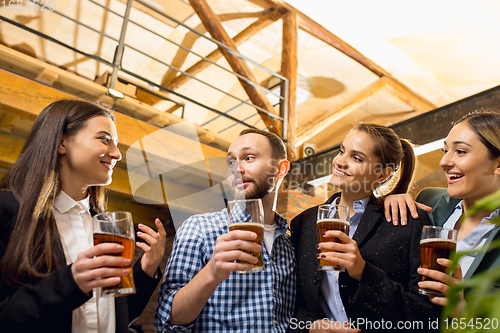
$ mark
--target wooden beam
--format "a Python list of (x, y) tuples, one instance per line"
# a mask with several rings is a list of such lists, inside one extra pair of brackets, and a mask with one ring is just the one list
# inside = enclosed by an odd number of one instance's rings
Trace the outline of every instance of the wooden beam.
[[(237, 52), (237, 46), (224, 29), (219, 18), (211, 9), (206, 0), (188, 0), (206, 28), (213, 38), (226, 45)], [(243, 80), (239, 79), (242, 86), (253, 104), (272, 113), (276, 113), (273, 106), (266, 97), (263, 91), (251, 84)], [(219, 48), (233, 70), (233, 71), (248, 79), (253, 82), (257, 81), (245, 61), (233, 55), (223, 48)], [(257, 109), (258, 112), (269, 130), (274, 133), (281, 135), (282, 125), (280, 121)]]
[[(7, 71), (0, 70), (0, 104), (5, 98), (8, 102), (3, 104), (8, 105), (12, 104), (14, 109), (25, 110), (33, 110), (33, 112), (27, 112), (24, 117), (34, 120), (42, 109), (50, 103), (60, 99), (74, 99), (78, 97), (39, 83), (30, 79), (24, 78)], [(13, 70), (22, 68), (24, 72), (33, 73), (36, 77), (44, 68), (48, 68), (58, 74), (58, 81), (61, 85), (69, 88), (73, 91), (78, 91), (88, 99), (97, 100), (107, 93), (107, 88), (69, 72), (19, 52), (0, 44), (0, 58)], [(146, 104), (138, 101), (126, 95), (124, 98), (116, 101), (115, 106), (128, 114), (146, 121), (161, 113), (162, 112)], [(216, 140), (210, 144), (226, 151), (231, 142), (221, 135), (213, 132)], [(173, 125), (185, 120), (175, 115), (168, 114), (169, 119)], [(205, 129), (196, 124), (197, 131), (204, 131)], [(19, 100), (15, 95), (19, 93)]]
[[(37, 82), (0, 69), (0, 103), (7, 105), (6, 112), (12, 112), (8, 110), (14, 110), (14, 115), (31, 119), (35, 119), (44, 107), (57, 100), (64, 99), (75, 99), (77, 97)], [(165, 142), (158, 142), (156, 146), (152, 146), (150, 150), (152, 154), (157, 151), (163, 153), (166, 149), (168, 152), (167, 158), (178, 163), (184, 161), (188, 164), (191, 164), (193, 160), (199, 159), (200, 149), (205, 157), (225, 157), (226, 153), (225, 151), (194, 140), (190, 140), (179, 134), (168, 131), (164, 131), (163, 135)], [(159, 130), (158, 127), (152, 125), (145, 122), (118, 112), (115, 115), (117, 128), (122, 149), (125, 151), (141, 139)], [(206, 129), (199, 127), (196, 130), (205, 133)], [(122, 103), (127, 102), (123, 98)]]
[[(270, 9), (256, 21), (239, 33), (233, 38), (235, 45), (240, 45), (251, 38), (251, 37), (271, 24), (279, 18), (281, 13), (278, 10)], [(180, 74), (164, 85), (167, 89), (176, 90), (192, 78), (183, 74)], [(185, 72), (193, 76), (195, 76), (212, 64), (202, 59), (185, 71)], [(215, 62), (222, 57), (221, 49), (216, 49), (205, 57), (214, 62)]]
[[(297, 127), (296, 103), (297, 73), (298, 64), (297, 57), (298, 33), (298, 23), (296, 13), (289, 11), (282, 17), (283, 23), (282, 48), (281, 65), (281, 74), (288, 79), (288, 91), (285, 95), (285, 90), (281, 88), (281, 96), (285, 98), (287, 96), (286, 104), (287, 102), (288, 111), (287, 146), (290, 160), (294, 160), (298, 157), (296, 151), (295, 138)], [(284, 118), (284, 103), (280, 103), (280, 115)]]
[(432, 103), (405, 86), (401, 83), (393, 78), (387, 76), (387, 87), (391, 93), (405, 103), (412, 107), (416, 112), (420, 113), (424, 113), (432, 110), (438, 107)]
[(306, 142), (327, 128), (340, 119), (344, 117), (362, 105), (372, 96), (378, 92), (387, 85), (387, 78), (383, 77), (362, 90), (336, 107), (329, 111), (319, 118), (302, 126), (299, 129), (299, 134), (297, 138), (296, 145), (299, 146)]
[(392, 76), (382, 68), (366, 57), (354, 48), (332, 33), (322, 26), (305, 15), (295, 10), (298, 14), (299, 18), (299, 24), (300, 28), (315, 37), (319, 39), (343, 53), (359, 63), (380, 77), (383, 76)]
[(55, 81), (56, 81), (58, 77), (58, 73), (54, 71), (47, 68), (44, 68), (37, 77), (36, 80), (52, 86)]
[(5, 116), (0, 123), (0, 131), (7, 133), (11, 133), (15, 125), (20, 118), (18, 116), (11, 114), (6, 114)]

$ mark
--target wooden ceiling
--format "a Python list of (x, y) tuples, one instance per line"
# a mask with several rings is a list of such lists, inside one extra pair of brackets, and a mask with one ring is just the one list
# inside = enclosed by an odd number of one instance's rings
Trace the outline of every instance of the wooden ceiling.
[[(339, 145), (355, 121), (368, 121), (391, 125), (500, 84), (499, 66), (500, 52), (495, 39), (500, 29), (493, 29), (499, 23), (500, 7), (495, 1), (459, 2), (443, 1), (451, 6), (419, 3), (407, 7), (397, 1), (357, 1), (297, 0), (147, 0), (146, 3), (208, 36), (222, 30), (232, 40), (227, 44), (255, 62), (290, 79), (292, 90), (296, 84), (296, 103), (290, 104), (289, 142), (298, 153), (304, 143), (317, 145), (317, 152)], [(134, 121), (162, 127), (180, 122), (182, 117), (195, 123), (197, 133), (209, 156), (221, 156), (229, 144), (245, 126), (215, 113), (210, 109), (218, 110), (258, 128), (266, 129), (274, 120), (234, 98), (249, 100), (276, 115), (280, 114), (279, 106), (272, 106), (264, 93), (243, 86), (236, 76), (223, 70), (241, 66), (241, 70), (256, 83), (268, 86), (270, 74), (252, 63), (236, 59), (236, 64), (213, 43), (145, 6), (134, 1), (125, 40), (127, 46), (122, 63), (123, 68), (174, 92), (168, 94), (124, 72), (120, 72), (121, 83), (117, 86), (126, 96), (112, 104)], [(45, 84), (31, 86), (47, 90), (29, 109), (34, 110), (65, 92), (85, 98), (103, 99), (107, 89), (102, 85), (111, 67), (93, 60), (92, 55), (112, 63), (122, 24), (120, 16), (101, 8), (105, 6), (121, 16), (125, 13), (126, 0), (54, 0), (56, 12), (2, 11), (4, 17), (85, 52), (86, 56), (19, 28), (5, 20), (0, 21), (0, 66)], [(10, 111), (33, 102), (33, 95), (29, 93), (12, 105), (6, 102), (16, 94), (10, 85), (23, 80), (14, 78), (9, 82), (2, 76), (0, 119), (2, 135), (20, 139), (30, 130), (35, 110), (20, 116)], [(214, 12), (222, 27), (206, 26), (210, 11)], [(184, 48), (216, 62), (220, 67), (208, 64)], [(178, 73), (173, 67), (189, 73), (193, 78)], [(130, 142), (137, 135), (124, 130), (123, 135), (131, 135)], [(87, 26), (77, 25), (73, 20), (78, 20)], [(473, 16), (482, 13), (482, 19)]]

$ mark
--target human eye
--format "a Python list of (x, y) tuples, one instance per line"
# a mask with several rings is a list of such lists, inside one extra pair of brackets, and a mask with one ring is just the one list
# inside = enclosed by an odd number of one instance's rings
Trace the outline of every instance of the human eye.
[(341, 148), (339, 151), (339, 154), (342, 155), (345, 153), (344, 149)]
[(109, 141), (111, 141), (111, 137), (107, 135), (103, 135), (98, 138), (107, 144)]
[(463, 155), (467, 153), (467, 151), (463, 149), (456, 149), (455, 151), (457, 154), (457, 155), (461, 156), (459, 155)]
[(234, 165), (235, 161), (234, 159), (230, 159), (226, 160), (227, 165), (230, 167), (232, 167)]
[(248, 155), (245, 159), (246, 161), (250, 161), (250, 162), (254, 160), (255, 160), (255, 156), (251, 155)]
[(357, 156), (353, 156), (353, 160), (356, 162), (361, 163), (363, 162), (363, 160)]

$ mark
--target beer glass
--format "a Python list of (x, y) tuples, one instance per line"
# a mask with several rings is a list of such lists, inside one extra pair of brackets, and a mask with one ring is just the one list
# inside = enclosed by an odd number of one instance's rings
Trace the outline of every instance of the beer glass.
[[(250, 231), (256, 233), (258, 237), (253, 241), (261, 246), (264, 232), (264, 213), (261, 199), (247, 199), (243, 200), (239, 200), (229, 201), (228, 204), (229, 230), (241, 230)], [(244, 273), (259, 272), (264, 270), (264, 266), (262, 256), (262, 251), (256, 252), (245, 251), (258, 259), (258, 261), (250, 271), (238, 271), (238, 273)], [(246, 263), (243, 261), (237, 260), (238, 263)]]
[[(433, 226), (423, 226), (420, 244), (420, 266), (423, 268), (445, 272), (446, 267), (442, 266), (437, 263), (437, 258), (442, 258), (449, 259), (451, 254), (456, 251), (457, 234), (457, 230)], [(433, 290), (419, 288), (419, 293), (424, 295), (442, 297), (445, 295), (441, 293)], [(424, 276), (423, 275), (421, 281), (435, 281), (434, 279)]]
[[(348, 207), (341, 205), (327, 204), (318, 206), (317, 229), (317, 233), (318, 243), (329, 242), (344, 243), (337, 238), (324, 237), (325, 232), (332, 230), (339, 230), (343, 232), (347, 235), (349, 235), (349, 228), (350, 224), (349, 217), (349, 211)], [(318, 270), (327, 271), (345, 271), (345, 268), (339, 266), (331, 263), (323, 259), (320, 259)], [(321, 253), (332, 252), (329, 250), (321, 250)]]
[[(131, 212), (117, 211), (119, 212), (106, 212), (93, 216), (94, 236), (94, 246), (103, 243), (114, 243), (122, 245), (124, 248), (122, 252), (113, 255), (121, 256), (132, 261), (134, 252), (135, 238), (134, 226)], [(133, 294), (136, 292), (133, 278), (132, 263), (129, 268), (129, 274), (121, 277), (121, 282), (117, 285), (106, 287), (102, 287), (101, 296), (121, 296)]]

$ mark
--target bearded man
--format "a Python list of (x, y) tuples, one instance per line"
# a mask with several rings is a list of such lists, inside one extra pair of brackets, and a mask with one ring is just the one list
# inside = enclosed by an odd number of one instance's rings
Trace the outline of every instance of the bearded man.
[[(292, 316), (295, 302), (296, 278), (294, 253), (287, 229), (287, 221), (274, 211), (278, 188), (290, 167), (283, 141), (276, 135), (265, 131), (249, 129), (242, 132), (229, 148), (226, 158), (231, 186), (235, 199), (261, 199), (264, 211), (264, 241), (262, 247), (253, 241), (257, 236), (254, 232), (239, 230), (228, 231), (228, 210), (192, 216), (184, 222), (177, 232), (162, 284), (159, 291), (154, 325), (158, 332), (285, 332)], [(236, 272), (251, 270), (258, 259), (247, 252), (260, 252), (266, 269), (257, 273), (240, 274)]]

